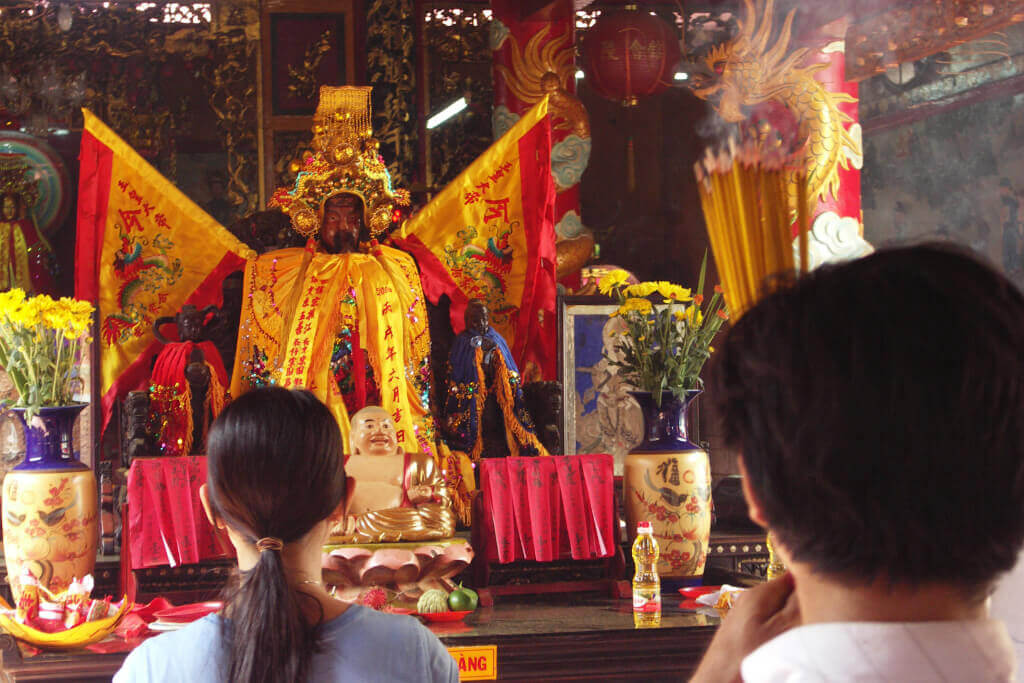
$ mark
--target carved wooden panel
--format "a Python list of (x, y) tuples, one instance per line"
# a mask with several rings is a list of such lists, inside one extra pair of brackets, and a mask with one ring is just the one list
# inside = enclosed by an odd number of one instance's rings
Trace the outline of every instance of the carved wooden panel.
[[(302, 0), (298, 2), (271, 0), (263, 4), (261, 12), (261, 141), (260, 157), (261, 177), (260, 197), (262, 206), (276, 188), (280, 178), (276, 169), (283, 154), (292, 150), (277, 150), (278, 136), (282, 132), (308, 133), (312, 125), (312, 115), (316, 107), (320, 86), (354, 84), (356, 69), (354, 0)], [(290, 159), (284, 162), (285, 170)]]

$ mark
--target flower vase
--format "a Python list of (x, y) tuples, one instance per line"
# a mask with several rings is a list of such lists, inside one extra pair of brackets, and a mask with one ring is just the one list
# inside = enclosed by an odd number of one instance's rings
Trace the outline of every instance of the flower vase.
[(20, 598), (23, 573), (30, 572), (41, 585), (55, 593), (65, 590), (72, 580), (93, 572), (98, 544), (98, 496), (96, 480), (92, 469), (79, 461), (73, 449), (72, 430), (75, 421), (85, 404), (43, 408), (29, 420), (23, 408), (12, 409), (24, 426), (26, 451), (24, 460), (5, 476), (3, 487), (2, 502), (3, 547), (8, 577), (15, 603)]
[(687, 439), (687, 411), (700, 390), (690, 390), (682, 400), (670, 392), (663, 392), (660, 408), (650, 392), (630, 392), (644, 413), (644, 441), (626, 456), (624, 470), (625, 513), (631, 540), (639, 521), (650, 521), (660, 549), (658, 568), (659, 576), (682, 580), (703, 576), (708, 550), (711, 519), (711, 480), (709, 458), (707, 452)]

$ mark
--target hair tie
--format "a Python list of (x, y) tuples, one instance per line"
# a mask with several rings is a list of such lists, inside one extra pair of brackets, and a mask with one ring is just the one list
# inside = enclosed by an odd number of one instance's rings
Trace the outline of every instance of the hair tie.
[(268, 550), (277, 551), (281, 551), (284, 545), (282, 540), (274, 537), (262, 537), (255, 544), (258, 551), (261, 553)]

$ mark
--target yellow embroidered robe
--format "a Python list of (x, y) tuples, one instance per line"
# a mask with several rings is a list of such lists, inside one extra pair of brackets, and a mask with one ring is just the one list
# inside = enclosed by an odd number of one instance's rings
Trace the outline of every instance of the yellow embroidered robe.
[[(247, 263), (240, 329), (231, 389), (235, 397), (254, 387), (271, 383), (286, 387), (305, 387), (323, 401), (336, 416), (346, 445), (351, 420), (330, 365), (338, 337), (356, 340), (365, 353), (381, 396), (381, 404), (394, 418), (400, 444), (405, 450), (435, 454), (433, 421), (428, 408), (428, 359), (430, 344), (423, 293), (415, 261), (405, 252), (386, 246), (376, 246), (371, 253), (326, 254), (306, 248), (293, 248), (267, 253)], [(363, 356), (351, 350), (358, 364)]]

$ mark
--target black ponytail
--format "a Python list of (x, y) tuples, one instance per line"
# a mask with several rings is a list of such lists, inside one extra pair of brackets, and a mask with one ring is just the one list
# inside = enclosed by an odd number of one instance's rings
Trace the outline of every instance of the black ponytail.
[[(343, 498), (345, 487), (341, 435), (329, 410), (309, 392), (267, 388), (247, 393), (225, 408), (211, 428), (208, 444), (208, 476), (211, 503), (215, 513), (254, 544), (261, 538), (277, 538), (285, 545), (301, 538), (334, 511)], [(312, 623), (305, 617), (300, 600), (316, 600), (293, 588), (287, 578), (279, 549), (272, 543), (260, 552), (256, 566), (241, 574), (239, 584), (225, 596), (228, 618), (222, 630), (227, 651), (229, 682), (252, 683), (307, 680), (312, 656), (319, 650), (319, 622)]]

